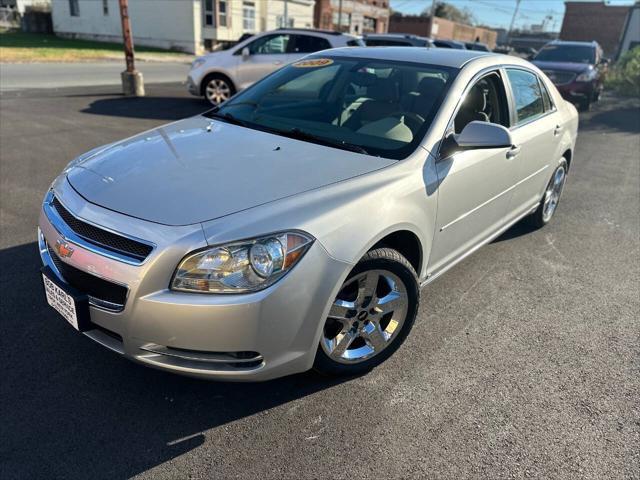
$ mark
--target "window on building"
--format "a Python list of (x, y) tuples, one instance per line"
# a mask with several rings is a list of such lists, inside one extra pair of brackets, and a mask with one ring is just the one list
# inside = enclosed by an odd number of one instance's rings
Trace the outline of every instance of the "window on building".
[(544, 113), (544, 102), (538, 80), (535, 74), (522, 70), (508, 69), (507, 73), (513, 92), (516, 105), (517, 117), (517, 124), (521, 124), (530, 120)]
[(351, 15), (350, 13), (342, 12), (342, 16), (341, 21), (340, 23), (338, 19), (339, 17), (339, 12), (334, 10), (333, 15), (333, 23), (334, 27), (339, 25), (344, 27), (345, 26), (347, 27), (351, 25)]
[(103, 15), (107, 16), (108, 14), (109, 16), (109, 8), (108, 1), (110, 0), (102, 0)]
[(255, 16), (255, 2), (248, 2), (244, 1), (243, 4), (243, 31), (255, 31), (256, 27)]
[(79, 0), (69, 0), (69, 5), (70, 15), (73, 16), (78, 16), (80, 15), (79, 6)]
[(218, 20), (219, 26), (224, 27), (228, 27), (228, 5), (227, 0), (218, 0)]
[(363, 22), (363, 32), (375, 32), (376, 30), (376, 24), (377, 20), (374, 18), (368, 17), (364, 17)]
[(214, 0), (203, 0), (203, 4), (204, 26), (215, 27), (215, 19), (216, 17), (214, 7)]
[(276, 24), (278, 28), (294, 28), (295, 19), (291, 17), (288, 17), (286, 23), (283, 15), (278, 15), (276, 18)]

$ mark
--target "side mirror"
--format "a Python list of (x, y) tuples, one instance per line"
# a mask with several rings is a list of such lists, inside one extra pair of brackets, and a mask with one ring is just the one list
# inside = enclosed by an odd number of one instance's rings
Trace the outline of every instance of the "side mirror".
[(250, 55), (250, 51), (248, 47), (244, 47), (241, 53), (242, 59), (246, 61), (249, 57)]
[(485, 149), (504, 148), (512, 147), (512, 139), (509, 130), (502, 126), (497, 124), (480, 121), (472, 121), (466, 125), (459, 135), (454, 135), (454, 139), (457, 146), (457, 150)]

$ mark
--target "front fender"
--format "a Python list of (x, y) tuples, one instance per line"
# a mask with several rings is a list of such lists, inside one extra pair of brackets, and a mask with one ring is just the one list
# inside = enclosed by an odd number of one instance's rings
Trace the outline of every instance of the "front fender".
[(285, 230), (296, 229), (308, 232), (321, 244), (332, 258), (353, 265), (374, 245), (388, 234), (401, 230), (411, 231), (418, 239), (422, 250), (422, 272), (417, 272), (422, 279), (431, 248), (437, 204), (437, 179), (433, 158), (420, 148), (412, 157), (375, 171), (321, 188), (276, 201), (204, 223), (203, 227), (207, 241), (211, 245)]

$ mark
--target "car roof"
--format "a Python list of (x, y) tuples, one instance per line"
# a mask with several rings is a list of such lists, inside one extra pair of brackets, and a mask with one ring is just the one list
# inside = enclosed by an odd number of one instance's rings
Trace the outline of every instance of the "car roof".
[(597, 42), (593, 41), (571, 41), (557, 40), (553, 40), (545, 45), (556, 45), (579, 46), (584, 46), (595, 47), (597, 46)]
[(352, 35), (340, 32), (330, 30), (318, 29), (296, 28), (293, 27), (289, 28), (284, 28), (284, 27), (263, 33), (269, 33), (278, 32), (283, 33), (302, 34), (321, 35), (325, 35), (335, 37), (357, 38)]
[(427, 47), (423, 48), (412, 48), (404, 47), (387, 46), (383, 47), (349, 47), (326, 50), (321, 53), (337, 56), (367, 58), (385, 60), (394, 60), (439, 65), (447, 67), (461, 68), (470, 61), (477, 58), (493, 56), (502, 58), (504, 55), (480, 51), (431, 48)]
[(365, 34), (363, 38), (388, 38), (421, 39), (428, 39), (430, 38), (412, 34), (392, 33), (374, 33), (372, 34)]

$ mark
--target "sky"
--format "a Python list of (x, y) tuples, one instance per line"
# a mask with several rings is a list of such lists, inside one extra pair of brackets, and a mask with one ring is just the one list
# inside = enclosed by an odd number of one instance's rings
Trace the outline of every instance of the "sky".
[[(448, 3), (462, 9), (466, 7), (473, 13), (479, 24), (483, 24), (496, 28), (508, 28), (516, 5), (516, 0), (444, 0)], [(515, 23), (513, 28), (519, 28), (533, 24), (540, 24), (547, 15), (553, 16), (552, 20), (547, 20), (545, 31), (559, 31), (561, 26), (564, 13), (564, 0), (522, 0)], [(400, 12), (410, 14), (418, 14), (431, 5), (431, 0), (390, 0), (391, 8)], [(610, 0), (606, 3), (613, 5), (628, 5), (633, 4), (633, 0)]]

